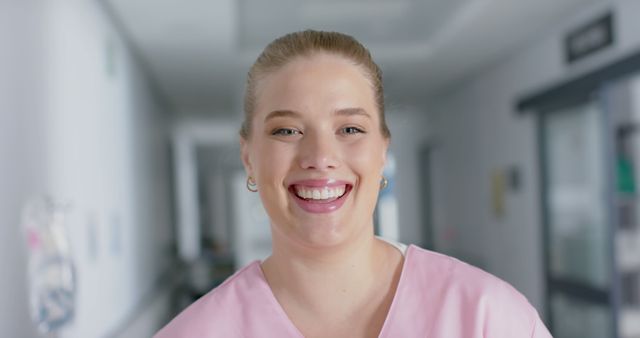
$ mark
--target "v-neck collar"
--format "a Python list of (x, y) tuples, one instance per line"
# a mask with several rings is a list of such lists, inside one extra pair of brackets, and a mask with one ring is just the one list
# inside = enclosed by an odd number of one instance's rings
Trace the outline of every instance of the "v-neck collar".
[[(396, 311), (394, 310), (400, 305), (397, 305), (400, 297), (399, 295), (403, 289), (406, 282), (408, 272), (407, 271), (408, 262), (411, 258), (414, 249), (414, 245), (409, 245), (403, 258), (402, 268), (397, 286), (393, 297), (392, 302), (381, 329), (378, 338), (382, 338), (386, 337)], [(291, 320), (280, 303), (279, 303), (267, 281), (266, 276), (262, 269), (260, 260), (253, 263), (254, 267), (257, 271), (257, 275), (259, 276), (266, 287), (266, 295), (273, 308), (277, 311), (282, 323), (288, 327), (289, 331), (296, 332), (300, 338), (304, 338), (304, 336)]]

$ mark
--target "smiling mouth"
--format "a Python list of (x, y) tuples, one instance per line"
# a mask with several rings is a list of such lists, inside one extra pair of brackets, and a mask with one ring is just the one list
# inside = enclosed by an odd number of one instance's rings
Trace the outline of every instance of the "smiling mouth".
[(346, 195), (352, 188), (352, 186), (346, 183), (345, 185), (317, 187), (312, 187), (300, 185), (292, 185), (289, 189), (296, 197), (307, 202), (324, 203), (328, 203), (339, 199)]

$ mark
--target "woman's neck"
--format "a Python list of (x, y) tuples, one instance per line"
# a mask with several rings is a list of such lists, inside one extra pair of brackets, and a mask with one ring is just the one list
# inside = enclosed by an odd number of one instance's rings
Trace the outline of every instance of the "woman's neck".
[(274, 237), (274, 253), (262, 263), (262, 267), (268, 282), (274, 294), (289, 316), (298, 327), (305, 326), (305, 318), (316, 318), (319, 322), (334, 323), (356, 315), (360, 318), (370, 317), (374, 322), (376, 317), (384, 319), (396, 289), (403, 261), (401, 253), (395, 248), (372, 236), (362, 237), (355, 241), (323, 252), (318, 250), (300, 250), (278, 243)]

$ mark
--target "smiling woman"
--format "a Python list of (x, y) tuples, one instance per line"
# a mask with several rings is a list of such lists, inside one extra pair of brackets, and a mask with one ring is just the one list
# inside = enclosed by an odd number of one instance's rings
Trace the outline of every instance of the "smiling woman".
[(462, 337), (551, 337), (536, 312), (522, 296), (507, 283), (455, 259), (416, 247), (390, 242), (374, 236), (373, 214), (379, 192), (384, 186), (383, 168), (390, 137), (385, 120), (381, 74), (366, 48), (350, 36), (329, 32), (305, 31), (287, 35), (272, 42), (259, 57), (249, 73), (245, 97), (245, 119), (240, 132), (243, 163), (248, 176), (247, 188), (258, 193), (270, 219), (273, 244), (273, 253), (263, 261), (253, 262), (196, 302), (157, 334), (157, 338), (180, 337)]

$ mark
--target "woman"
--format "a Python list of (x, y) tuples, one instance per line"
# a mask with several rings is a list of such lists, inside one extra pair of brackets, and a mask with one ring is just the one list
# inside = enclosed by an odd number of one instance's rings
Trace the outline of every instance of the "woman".
[(180, 337), (463, 337), (551, 337), (536, 312), (522, 296), (509, 285), (490, 275), (454, 259), (415, 247), (389, 242), (376, 238), (373, 231), (373, 213), (379, 190), (387, 184), (382, 174), (390, 136), (385, 120), (381, 74), (366, 48), (349, 36), (330, 32), (306, 31), (283, 36), (266, 47), (249, 72), (245, 96), (245, 120), (241, 129), (242, 158), (247, 174), (247, 189), (258, 193), (270, 219), (273, 244), (273, 254), (262, 262), (257, 261), (240, 270), (221, 285), (197, 301), (157, 334), (157, 338)]

